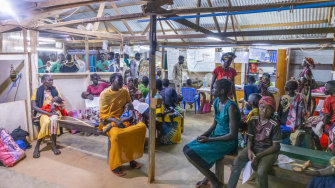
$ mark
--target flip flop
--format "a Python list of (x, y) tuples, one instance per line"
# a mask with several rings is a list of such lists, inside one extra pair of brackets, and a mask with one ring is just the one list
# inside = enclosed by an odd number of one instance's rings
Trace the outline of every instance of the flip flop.
[(131, 168), (136, 169), (140, 169), (141, 168), (141, 164), (135, 161), (133, 161), (137, 164), (135, 165), (131, 165)]
[(120, 169), (118, 172), (113, 172), (115, 171), (111, 170), (113, 174), (119, 177), (121, 177), (126, 175), (126, 173)]
[(210, 181), (209, 181), (205, 184), (203, 184), (203, 181), (200, 181), (195, 184), (195, 188), (201, 188), (210, 187), (212, 185)]

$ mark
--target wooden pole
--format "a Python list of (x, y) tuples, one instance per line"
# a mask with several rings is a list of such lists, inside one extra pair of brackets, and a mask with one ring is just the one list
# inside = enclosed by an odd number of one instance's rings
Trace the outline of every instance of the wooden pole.
[(287, 57), (286, 62), (286, 81), (285, 79), (286, 83), (289, 79), (290, 81), (289, 74), (290, 62), (291, 48), (288, 48), (286, 55), (286, 59)]
[(162, 52), (161, 59), (162, 57), (161, 62), (161, 63), (162, 73), (164, 69), (165, 53), (165, 48), (162, 48)]
[(63, 54), (66, 55), (66, 43), (62, 43), (63, 49)]
[(279, 96), (276, 97), (279, 97), (285, 94), (284, 88), (285, 84), (286, 76), (286, 49), (278, 49), (277, 54), (277, 60), (276, 83), (276, 88), (280, 89), (279, 90)]
[(90, 72), (89, 69), (89, 45), (88, 38), (86, 38), (85, 41), (85, 49), (86, 63), (85, 61), (86, 65), (86, 72)]
[(23, 38), (24, 53), (25, 54), (29, 53), (28, 52), (28, 48), (27, 33), (27, 29), (26, 28), (22, 28)]
[(149, 118), (149, 161), (148, 178), (148, 182), (150, 183), (154, 181), (155, 175), (155, 149), (156, 129), (156, 119), (155, 121), (156, 113), (156, 109), (152, 107), (152, 103), (154, 102), (152, 99), (156, 92), (155, 67), (156, 63), (155, 62), (156, 48), (157, 44), (156, 37), (156, 15), (151, 15), (150, 18), (150, 34), (149, 38), (150, 42), (149, 66), (149, 104), (150, 108), (149, 113), (150, 111)]

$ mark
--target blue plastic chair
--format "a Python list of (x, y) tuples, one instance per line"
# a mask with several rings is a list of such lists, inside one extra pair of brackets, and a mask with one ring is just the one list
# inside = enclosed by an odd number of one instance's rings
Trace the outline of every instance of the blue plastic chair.
[(191, 88), (183, 87), (182, 90), (183, 101), (182, 102), (184, 105), (184, 110), (186, 106), (186, 103), (194, 103), (195, 113), (197, 112), (197, 105), (199, 110), (200, 108), (200, 93), (196, 93), (195, 89), (193, 88)]

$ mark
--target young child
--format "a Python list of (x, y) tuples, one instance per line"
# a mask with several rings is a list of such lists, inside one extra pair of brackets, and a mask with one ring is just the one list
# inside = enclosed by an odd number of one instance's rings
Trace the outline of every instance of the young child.
[(263, 96), (259, 102), (259, 116), (253, 116), (249, 122), (248, 137), (249, 135), (248, 147), (242, 150), (239, 154), (235, 159), (232, 168), (230, 178), (228, 184), (228, 188), (235, 188), (237, 184), (242, 170), (250, 159), (252, 163), (252, 167), (256, 172), (257, 170), (259, 187), (262, 188), (268, 188), (268, 173), (277, 159), (280, 148), (280, 144), (282, 137), (280, 124), (275, 120), (271, 118), (275, 110), (276, 106), (275, 100), (271, 97), (267, 96)]
[(248, 99), (248, 103), (246, 105), (247, 110), (251, 110), (248, 114), (248, 115), (245, 121), (247, 124), (250, 121), (251, 117), (256, 116), (260, 115), (259, 114), (259, 101), (260, 101), (262, 97), (261, 95), (257, 93), (252, 93), (254, 94), (250, 94)]
[[(61, 115), (64, 116), (68, 116), (68, 114), (64, 107), (65, 105), (65, 99), (64, 101), (61, 97), (55, 96), (57, 97), (54, 97), (52, 101), (53, 101), (52, 103), (45, 105), (42, 106), (41, 109), (42, 110), (49, 112), (57, 113), (55, 112), (60, 111)], [(37, 112), (36, 117), (40, 117), (42, 114)], [(49, 117), (51, 117), (50, 115)]]
[[(122, 122), (124, 126), (123, 128), (130, 127), (128, 126), (134, 125), (136, 124), (135, 119), (134, 107), (133, 107), (132, 103), (127, 103), (125, 106), (124, 111), (120, 118), (116, 118), (118, 119)], [(112, 127), (116, 127), (115, 123), (113, 122), (107, 126), (105, 130), (102, 131), (98, 130), (99, 135), (100, 134), (103, 133), (107, 133)]]

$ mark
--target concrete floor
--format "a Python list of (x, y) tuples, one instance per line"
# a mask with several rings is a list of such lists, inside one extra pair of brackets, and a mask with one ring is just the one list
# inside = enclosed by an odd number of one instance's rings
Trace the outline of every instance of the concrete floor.
[[(143, 158), (136, 160), (142, 164), (142, 168), (138, 170), (132, 170), (127, 163), (122, 166), (128, 175), (120, 178), (112, 174), (106, 161), (107, 147), (107, 137), (102, 136), (96, 137), (94, 136), (86, 137), (79, 134), (73, 135), (67, 133), (58, 138), (58, 144), (62, 154), (56, 157), (51, 150), (51, 145), (46, 143), (41, 146), (41, 157), (37, 159), (32, 158), (33, 149), (26, 150), (27, 157), (18, 163), (14, 167), (6, 168), (0, 165), (0, 188), (23, 188), (61, 188), (65, 187), (74, 188), (81, 188), (92, 187), (96, 188), (115, 187), (143, 188), (147, 187), (154, 188), (190, 188), (194, 187), (195, 183), (204, 177), (185, 159), (182, 150), (183, 146), (191, 141), (208, 129), (213, 121), (212, 113), (202, 114), (195, 114), (190, 108), (186, 114), (185, 125), (185, 130), (182, 136), (182, 144), (162, 146), (156, 149), (156, 180), (151, 184), (147, 184), (148, 158), (148, 152), (146, 148)], [(288, 182), (273, 177), (269, 177), (269, 184), (271, 188), (275, 188), (288, 187)], [(257, 187), (257, 181), (252, 181), (248, 182), (242, 186), (240, 181), (237, 187), (250, 188)], [(230, 167), (225, 167), (225, 182), (227, 183), (230, 173)], [(305, 185), (294, 184), (290, 182), (290, 187), (305, 187)], [(36, 142), (34, 142), (33, 148)]]

